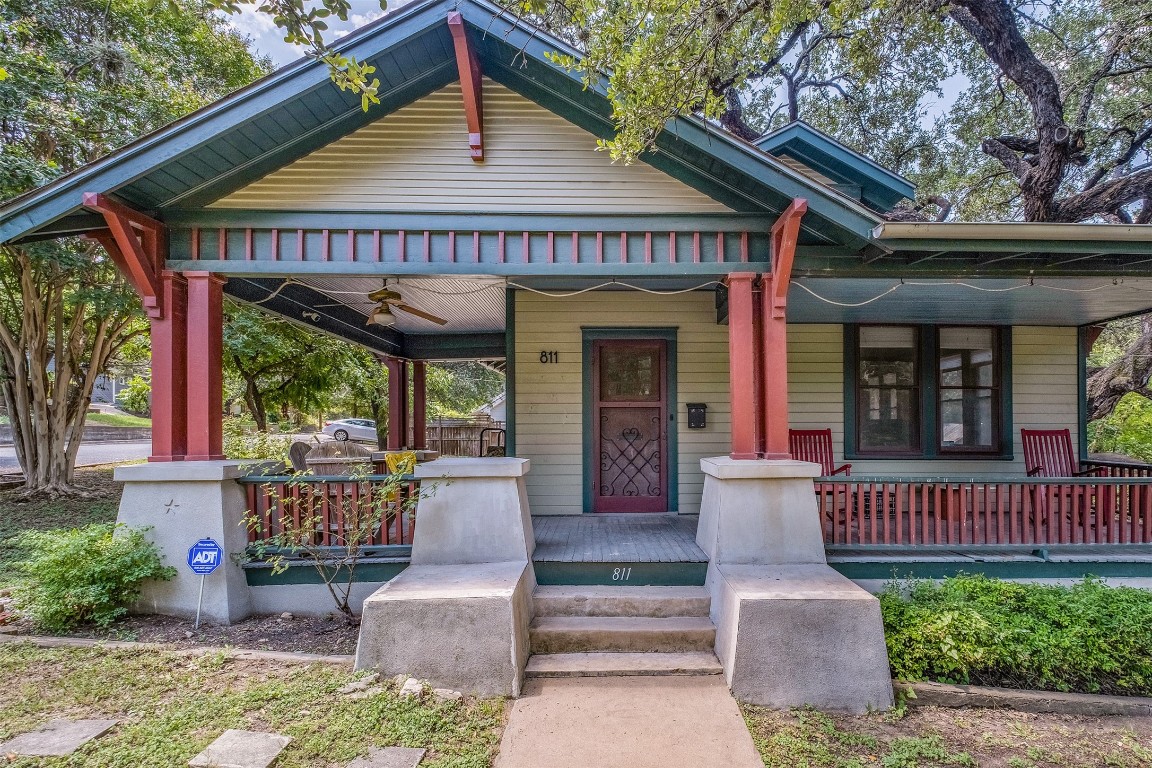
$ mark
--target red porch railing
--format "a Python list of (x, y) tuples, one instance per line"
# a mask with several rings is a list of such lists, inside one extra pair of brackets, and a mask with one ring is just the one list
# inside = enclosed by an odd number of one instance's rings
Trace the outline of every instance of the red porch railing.
[(845, 479), (826, 477), (817, 479), (815, 486), (826, 544), (843, 545), (889, 545), (1098, 544), (1152, 543), (1152, 476), (1106, 478), (1014, 478), (1010, 479), (865, 477)]
[(415, 521), (407, 502), (418, 493), (419, 481), (407, 475), (399, 488), (385, 487), (386, 475), (370, 475), (362, 477), (297, 475), (293, 476), (251, 476), (239, 479), (246, 489), (249, 518), (256, 522), (248, 527), (250, 542), (271, 538), (283, 532), (283, 521), (290, 520), (294, 529), (311, 526), (315, 534), (310, 544), (321, 546), (339, 546), (345, 543), (346, 532), (359, 521), (373, 519), (373, 523), (365, 526), (361, 546), (410, 545)]

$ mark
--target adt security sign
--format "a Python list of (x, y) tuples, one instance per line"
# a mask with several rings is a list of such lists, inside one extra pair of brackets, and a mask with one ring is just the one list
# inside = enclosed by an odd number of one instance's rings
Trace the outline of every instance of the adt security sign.
[(188, 551), (187, 563), (194, 573), (203, 576), (211, 573), (220, 565), (223, 558), (223, 550), (212, 538), (204, 538), (195, 543)]

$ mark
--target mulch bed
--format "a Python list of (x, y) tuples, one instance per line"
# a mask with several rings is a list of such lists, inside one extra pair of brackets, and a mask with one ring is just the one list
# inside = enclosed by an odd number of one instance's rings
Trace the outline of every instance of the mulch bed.
[[(327, 655), (349, 655), (355, 653), (359, 627), (348, 623), (341, 615), (331, 615), (316, 617), (282, 614), (270, 616), (255, 616), (228, 626), (202, 624), (196, 631), (192, 620), (156, 615), (127, 616), (106, 629), (91, 627), (77, 629), (65, 636), (101, 640), (124, 640), (162, 644), (170, 647), (185, 648), (208, 646), (229, 646), (243, 649), (309, 653)], [(37, 634), (29, 622), (18, 621), (0, 629), (9, 634)]]

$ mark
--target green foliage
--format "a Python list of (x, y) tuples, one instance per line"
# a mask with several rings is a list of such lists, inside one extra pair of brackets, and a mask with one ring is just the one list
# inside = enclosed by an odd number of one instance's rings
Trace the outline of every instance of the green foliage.
[(505, 378), (503, 374), (474, 362), (430, 364), (427, 369), (427, 396), (430, 416), (468, 416), (482, 405), (492, 400), (504, 390)]
[[(351, 3), (347, 0), (320, 0), (318, 5), (311, 4), (307, 6), (300, 0), (257, 0), (256, 11), (271, 17), (274, 24), (283, 31), (285, 43), (307, 47), (310, 55), (328, 65), (331, 78), (342, 91), (347, 90), (361, 95), (362, 109), (366, 112), (371, 104), (379, 104), (378, 91), (381, 80), (369, 77), (377, 70), (374, 66), (331, 50), (324, 39), (328, 26), (326, 19), (334, 16), (344, 22), (348, 22)], [(243, 4), (234, 0), (206, 0), (208, 7), (230, 14), (239, 14)], [(380, 0), (379, 8), (387, 10), (387, 0)]]
[(28, 554), (16, 566), (28, 578), (16, 591), (17, 606), (30, 614), (39, 626), (52, 631), (64, 631), (87, 621), (104, 627), (127, 611), (127, 606), (139, 597), (142, 584), (149, 579), (169, 580), (177, 574), (174, 568), (163, 566), (158, 548), (144, 536), (144, 530), (104, 523), (71, 530), (29, 531), (16, 538), (16, 546)]
[(125, 388), (118, 393), (116, 398), (124, 409), (135, 414), (150, 415), (151, 391), (150, 379), (138, 375), (131, 378)]
[(1129, 392), (1120, 401), (1108, 418), (1088, 423), (1089, 452), (1094, 453), (1116, 453), (1147, 462), (1152, 462), (1152, 401), (1137, 393)]
[(287, 462), (289, 449), (292, 441), (289, 436), (258, 430), (254, 422), (249, 419), (237, 417), (223, 418), (222, 430), (224, 454), (231, 459), (266, 460)]
[(1071, 588), (999, 581), (981, 576), (961, 575), (936, 584), (928, 581), (915, 582), (906, 596), (894, 584), (880, 595), (890, 662), (896, 679), (981, 684), (1033, 689), (1143, 695), (1152, 694), (1152, 593), (1132, 588), (1113, 588), (1091, 577)]
[(353, 360), (353, 346), (257, 309), (228, 303), (223, 337), (225, 370), (228, 388), (235, 397), (242, 398), (259, 429), (267, 430), (269, 415), (290, 409), (310, 413), (327, 408), (334, 392)]

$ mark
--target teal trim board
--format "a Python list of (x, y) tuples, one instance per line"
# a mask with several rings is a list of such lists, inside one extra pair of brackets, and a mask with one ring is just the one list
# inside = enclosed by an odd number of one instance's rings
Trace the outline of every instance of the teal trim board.
[(516, 291), (509, 286), (505, 291), (505, 404), (506, 408), (505, 439), (505, 455), (511, 457), (516, 455), (516, 309)]
[(593, 389), (592, 373), (593, 341), (605, 339), (659, 339), (667, 342), (667, 405), (670, 418), (668, 425), (668, 511), (675, 512), (679, 509), (678, 484), (678, 424), (679, 418), (677, 368), (677, 328), (592, 328), (584, 327), (582, 331), (582, 486), (583, 513), (594, 513), (593, 490), (594, 470), (589, 459), (593, 456), (593, 432), (592, 415)]
[(707, 562), (680, 562), (676, 563), (644, 562), (544, 562), (536, 561), (534, 567), (537, 583), (541, 585), (574, 586), (704, 586), (707, 570)]
[[(247, 584), (253, 586), (322, 585), (324, 581), (315, 567), (309, 563), (299, 562), (290, 564), (287, 569), (279, 573), (274, 573), (272, 567), (266, 563), (250, 563), (243, 566)], [(410, 558), (406, 557), (384, 558), (361, 561), (356, 567), (353, 579), (353, 583), (378, 582), (385, 582), (389, 581), (408, 567)], [(337, 575), (336, 581), (341, 581), (341, 575)]]
[(1038, 558), (1034, 561), (1006, 560), (997, 562), (951, 561), (936, 560), (912, 562), (876, 561), (836, 558), (830, 556), (827, 564), (847, 578), (856, 580), (867, 579), (885, 580), (908, 579), (939, 579), (962, 574), (982, 574), (991, 578), (1008, 579), (1082, 579), (1088, 576), (1123, 578), (1152, 578), (1152, 562), (1089, 561), (1045, 561)]

